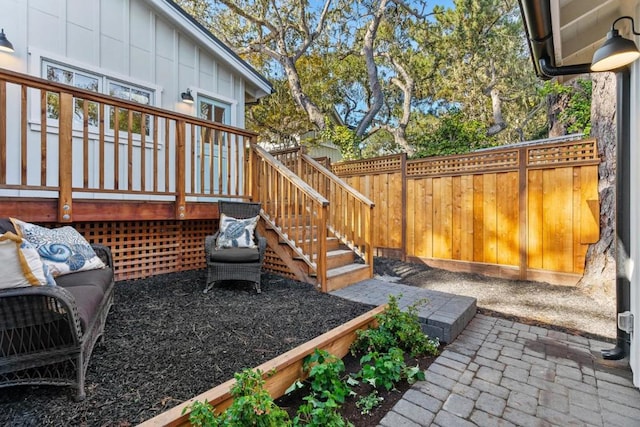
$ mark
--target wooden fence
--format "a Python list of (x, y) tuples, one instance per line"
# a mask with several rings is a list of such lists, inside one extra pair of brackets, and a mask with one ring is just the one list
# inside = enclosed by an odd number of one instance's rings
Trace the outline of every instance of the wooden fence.
[(582, 275), (588, 245), (599, 240), (598, 159), (595, 139), (482, 151), (472, 154), (413, 160), (407, 160), (405, 155), (399, 155), (333, 164), (335, 173), (374, 202), (374, 246), (377, 254), (427, 263), (433, 266), (503, 277), (546, 281), (558, 284), (574, 284)]

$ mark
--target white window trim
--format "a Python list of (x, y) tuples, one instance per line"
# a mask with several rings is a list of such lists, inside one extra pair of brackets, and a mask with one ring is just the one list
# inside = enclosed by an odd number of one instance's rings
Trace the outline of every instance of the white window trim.
[(197, 100), (199, 95), (210, 99), (222, 103), (226, 104), (230, 106), (230, 121), (229, 126), (237, 126), (237, 114), (238, 100), (222, 95), (209, 91), (201, 89), (195, 86), (189, 86), (193, 96), (196, 101), (192, 109), (192, 114), (194, 117), (198, 117), (197, 104)]
[[(31, 47), (27, 50), (29, 55), (28, 70), (31, 75), (42, 78), (42, 71), (43, 61), (51, 62), (59, 65), (64, 68), (74, 69), (78, 71), (96, 75), (102, 79), (102, 95), (107, 95), (108, 85), (110, 81), (138, 87), (151, 91), (153, 98), (153, 103), (149, 106), (162, 106), (162, 90), (161, 86), (97, 67), (76, 61), (70, 58)], [(30, 91), (30, 103), (28, 118), (28, 122), (32, 130), (41, 132), (42, 126), (40, 119), (40, 101), (36, 91)], [(89, 126), (89, 139), (99, 139), (99, 129)], [(114, 142), (113, 129), (105, 129), (105, 142)], [(53, 123), (48, 123), (46, 127), (47, 132), (57, 133), (58, 125)], [(72, 129), (73, 137), (83, 137), (83, 130)], [(134, 140), (139, 143), (141, 139), (139, 135), (133, 134)], [(146, 146), (153, 140), (150, 134), (146, 139)], [(126, 140), (120, 139), (120, 144), (126, 144)], [(159, 146), (164, 145), (159, 141)]]

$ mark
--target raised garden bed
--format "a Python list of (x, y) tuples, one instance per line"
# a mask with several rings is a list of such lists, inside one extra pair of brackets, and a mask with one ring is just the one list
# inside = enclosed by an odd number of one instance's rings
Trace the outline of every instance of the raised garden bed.
[[(356, 330), (369, 328), (375, 325), (374, 316), (384, 311), (385, 306), (380, 306), (362, 315), (311, 340), (257, 367), (257, 369), (263, 372), (266, 383), (265, 387), (274, 399), (282, 396), (287, 388), (297, 379), (304, 379), (306, 376), (302, 368), (304, 358), (313, 353), (315, 349), (323, 349), (340, 358), (346, 355), (356, 335)], [(162, 414), (141, 424), (142, 427), (163, 426), (190, 426), (188, 420), (190, 412), (188, 408), (195, 401), (208, 402), (215, 407), (217, 411), (222, 411), (230, 405), (232, 400), (230, 390), (235, 380), (230, 380), (183, 403)]]
[(143, 422), (228, 380), (244, 368), (258, 366), (368, 311), (371, 307), (317, 292), (312, 286), (268, 274), (263, 275), (263, 293), (258, 295), (251, 286), (223, 284), (204, 296), (205, 270), (155, 276), (149, 279), (116, 283), (115, 302), (105, 329), (105, 346), (98, 345), (92, 356), (87, 375), (87, 399), (75, 403), (73, 390), (68, 387), (43, 386), (0, 389), (0, 425), (27, 425), (50, 426), (69, 425), (126, 427)]

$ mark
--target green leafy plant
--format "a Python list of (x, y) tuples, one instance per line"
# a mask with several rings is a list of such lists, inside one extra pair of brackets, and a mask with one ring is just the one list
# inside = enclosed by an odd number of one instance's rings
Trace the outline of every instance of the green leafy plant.
[(412, 367), (407, 366), (405, 360), (403, 351), (398, 348), (393, 348), (387, 353), (370, 352), (361, 357), (360, 362), (362, 366), (361, 370), (356, 374), (356, 377), (376, 388), (384, 387), (387, 391), (393, 389), (398, 382), (406, 378), (409, 384), (414, 384), (417, 380), (425, 380), (425, 373), (418, 366)]
[(361, 414), (366, 415), (371, 414), (372, 410), (376, 407), (380, 405), (384, 399), (383, 397), (379, 396), (377, 390), (373, 390), (370, 394), (360, 397), (356, 403), (356, 407), (361, 410)]
[(221, 420), (215, 414), (214, 407), (205, 400), (204, 402), (196, 401), (191, 405), (183, 409), (182, 414), (183, 414), (188, 410), (190, 410), (189, 421), (192, 426), (197, 427), (214, 427), (221, 426)]
[(206, 400), (204, 403), (197, 401), (183, 410), (183, 415), (189, 408), (191, 411), (189, 419), (191, 424), (197, 427), (243, 427), (248, 426), (275, 427), (290, 426), (291, 422), (286, 411), (277, 406), (269, 394), (264, 388), (265, 382), (262, 377), (262, 372), (258, 370), (244, 369), (243, 371), (234, 375), (236, 381), (230, 392), (234, 400), (230, 407), (222, 414), (216, 415), (212, 406)]
[[(303, 363), (303, 370), (308, 372), (311, 393), (303, 398), (306, 403), (300, 406), (296, 416), (293, 421), (294, 426), (306, 425), (311, 426), (333, 426), (340, 427), (353, 425), (344, 419), (338, 411), (348, 395), (352, 393), (349, 384), (342, 378), (345, 368), (342, 360), (324, 350), (315, 349), (314, 353), (306, 357)], [(296, 382), (289, 390), (299, 387), (300, 383)]]
[(224, 412), (225, 420), (229, 426), (248, 426), (250, 425), (268, 427), (277, 427), (291, 425), (287, 412), (276, 405), (268, 392), (264, 387), (265, 383), (260, 370), (245, 369), (240, 373), (235, 374), (235, 383), (231, 389), (231, 394), (234, 398), (232, 405)]
[(387, 390), (394, 388), (396, 383), (400, 381), (402, 377), (403, 370), (406, 366), (404, 359), (404, 352), (398, 348), (391, 348), (388, 353), (370, 352), (361, 357), (360, 361), (362, 368), (357, 376), (365, 382), (370, 384), (375, 388), (383, 387)]
[(397, 297), (390, 295), (387, 309), (376, 316), (378, 327), (374, 329), (361, 330), (356, 332), (357, 336), (351, 347), (352, 354), (372, 352), (387, 353), (392, 348), (396, 347), (408, 352), (413, 356), (423, 354), (436, 355), (438, 350), (439, 344), (438, 338), (432, 339), (425, 335), (421, 327), (417, 313), (419, 306), (424, 304), (427, 300), (420, 300), (408, 307), (407, 311), (400, 310)]

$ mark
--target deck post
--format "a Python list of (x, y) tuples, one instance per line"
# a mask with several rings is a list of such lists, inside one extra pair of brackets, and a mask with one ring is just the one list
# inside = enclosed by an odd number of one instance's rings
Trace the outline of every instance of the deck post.
[(72, 135), (73, 113), (73, 95), (69, 93), (60, 93), (59, 132), (59, 150), (58, 154), (59, 164), (59, 186), (58, 209), (58, 221), (62, 223), (68, 223), (73, 221), (72, 178)]
[(186, 170), (185, 153), (185, 138), (186, 132), (184, 120), (178, 120), (176, 128), (176, 182), (175, 211), (175, 218), (179, 220), (183, 220), (187, 219), (186, 206), (186, 189), (185, 168)]

